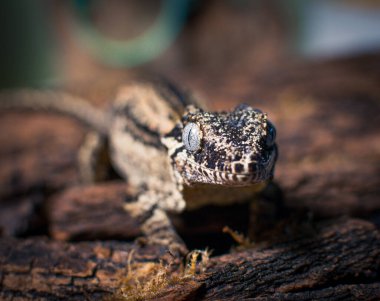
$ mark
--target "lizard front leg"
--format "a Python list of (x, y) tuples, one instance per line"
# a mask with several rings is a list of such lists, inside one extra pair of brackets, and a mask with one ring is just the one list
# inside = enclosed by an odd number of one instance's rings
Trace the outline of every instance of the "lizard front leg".
[(155, 208), (151, 216), (143, 223), (142, 227), (142, 231), (146, 237), (148, 244), (156, 244), (160, 245), (167, 246), (171, 254), (178, 255), (184, 255), (188, 253), (188, 251), (183, 241), (176, 232), (166, 212), (159, 208)]
[(183, 241), (177, 233), (174, 228), (165, 210), (157, 206), (158, 202), (157, 198), (157, 194), (150, 192), (140, 194), (136, 201), (126, 203), (123, 208), (134, 217), (141, 219), (141, 230), (144, 236), (138, 240), (144, 244), (160, 245), (166, 247), (171, 254), (179, 256), (187, 254), (188, 251)]

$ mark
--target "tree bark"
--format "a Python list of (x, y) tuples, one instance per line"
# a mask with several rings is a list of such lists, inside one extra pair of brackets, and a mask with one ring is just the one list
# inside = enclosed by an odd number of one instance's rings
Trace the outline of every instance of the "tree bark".
[[(349, 299), (375, 300), (380, 298), (380, 234), (372, 224), (361, 220), (349, 219), (318, 224), (314, 235), (266, 247), (259, 246), (226, 255), (214, 257), (209, 261), (207, 269), (182, 283), (173, 284), (156, 293), (152, 298), (159, 300), (178, 300), (179, 296), (184, 300), (240, 300), (250, 298), (257, 300), (275, 299), (280, 300), (330, 300)], [(98, 242), (76, 243), (57, 242), (40, 239), (17, 240), (12, 238), (2, 238), (0, 242), (0, 255), (2, 299), (9, 300), (17, 296), (20, 300), (43, 299), (99, 300), (106, 297), (116, 298), (121, 287), (122, 280), (127, 276), (128, 254), (134, 249), (133, 263), (139, 262), (147, 265), (156, 262), (166, 254), (163, 249), (148, 247), (143, 248), (136, 245), (118, 242)]]
[(251, 298), (259, 300), (270, 298), (292, 300), (319, 300), (356, 299), (360, 296), (368, 300), (380, 298), (380, 248), (379, 233), (373, 225), (359, 220), (347, 220), (329, 224), (320, 224), (317, 228), (317, 234), (311, 237), (293, 241), (267, 248), (227, 255), (216, 258), (211, 261), (212, 266), (209, 270), (210, 275), (206, 281), (206, 291), (203, 297), (206, 300), (213, 300), (221, 298), (234, 300), (238, 299)]

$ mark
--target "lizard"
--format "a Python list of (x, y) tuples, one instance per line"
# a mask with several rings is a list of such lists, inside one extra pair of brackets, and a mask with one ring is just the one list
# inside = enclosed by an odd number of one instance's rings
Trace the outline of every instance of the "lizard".
[(128, 182), (135, 192), (133, 200), (125, 203), (124, 208), (130, 215), (143, 219), (141, 230), (147, 242), (165, 246), (170, 250), (186, 252), (181, 239), (173, 227), (168, 216), (169, 212), (179, 213), (185, 210), (193, 210), (206, 205), (223, 205), (250, 200), (267, 186), (272, 180), (278, 153), (276, 142), (276, 129), (265, 113), (246, 104), (241, 104), (229, 112), (209, 112), (195, 98), (168, 82), (134, 81), (120, 87), (113, 103), (108, 110), (98, 109), (85, 100), (64, 92), (31, 90), (5, 91), (0, 93), (0, 109), (30, 109), (51, 111), (71, 116), (88, 126), (92, 130), (85, 139), (84, 145), (79, 152), (80, 170), (85, 182), (95, 181), (99, 171), (99, 154), (107, 144), (110, 162), (118, 174)]

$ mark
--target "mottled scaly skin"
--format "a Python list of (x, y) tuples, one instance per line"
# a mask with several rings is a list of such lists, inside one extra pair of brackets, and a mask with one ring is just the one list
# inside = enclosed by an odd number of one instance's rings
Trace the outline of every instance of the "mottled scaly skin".
[[(71, 115), (82, 121), (94, 129), (80, 153), (80, 161), (87, 181), (96, 174), (94, 170), (95, 162), (104, 141), (108, 141), (111, 162), (116, 171), (127, 180), (129, 185), (136, 190), (135, 201), (126, 203), (125, 208), (130, 214), (146, 218), (142, 227), (148, 243), (156, 243), (165, 245), (172, 249), (183, 250), (181, 240), (174, 230), (166, 214), (167, 211), (180, 212), (186, 208), (193, 209), (209, 204), (221, 205), (250, 199), (272, 179), (277, 155), (277, 148), (274, 142), (275, 130), (265, 114), (246, 105), (240, 105), (231, 112), (206, 112), (189, 96), (168, 83), (134, 82), (124, 86), (119, 90), (111, 110), (104, 113), (90, 106), (86, 102), (61, 94), (61, 106), (54, 99), (54, 94), (50, 94), (50, 99), (37, 92), (24, 92), (23, 96), (19, 93), (1, 95), (0, 107), (5, 108), (21, 107), (28, 108), (36, 107)], [(183, 140), (184, 129), (189, 122), (198, 129), (199, 148), (189, 151)]]
[(181, 117), (187, 106), (193, 102), (188, 97), (169, 84), (139, 83), (130, 84), (120, 89), (113, 106), (109, 133), (111, 157), (113, 165), (121, 175), (128, 179), (129, 184), (141, 191), (136, 203), (127, 204), (126, 208), (135, 215), (143, 214), (146, 208), (157, 207), (166, 211), (182, 211), (186, 205), (181, 193), (177, 187), (177, 183), (173, 180), (171, 164), (166, 147), (162, 144), (161, 139), (174, 128), (175, 124)]

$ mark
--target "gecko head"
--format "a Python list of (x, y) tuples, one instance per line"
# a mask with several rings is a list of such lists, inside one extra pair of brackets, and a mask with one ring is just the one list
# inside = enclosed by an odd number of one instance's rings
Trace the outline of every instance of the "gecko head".
[(185, 184), (189, 185), (201, 183), (208, 184), (218, 184), (234, 186), (245, 186), (265, 181), (273, 177), (274, 168), (277, 157), (277, 149), (275, 141), (276, 133), (275, 128), (264, 113), (245, 104), (241, 104), (231, 112), (206, 112), (193, 106), (189, 106), (179, 122), (162, 140), (163, 144), (167, 147), (176, 178)]

